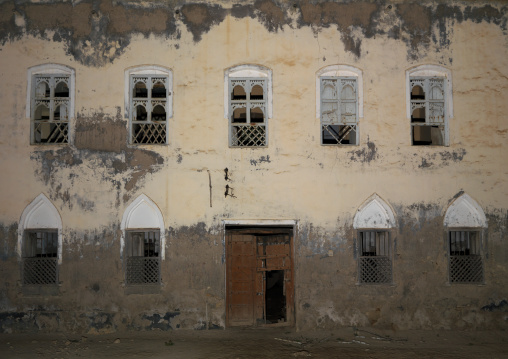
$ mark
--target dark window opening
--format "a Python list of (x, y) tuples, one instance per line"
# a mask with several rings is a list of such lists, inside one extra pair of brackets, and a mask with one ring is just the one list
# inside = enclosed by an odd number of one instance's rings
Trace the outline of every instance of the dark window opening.
[(356, 138), (357, 138), (355, 125), (322, 125), (322, 144), (334, 144), (332, 145), (341, 144), (356, 144)]
[(58, 247), (58, 230), (34, 230), (26, 232), (23, 247), (23, 285), (41, 285), (56, 284), (58, 281), (58, 267), (57, 263)]
[(442, 126), (419, 125), (417, 126), (412, 126), (412, 139), (413, 145), (419, 145), (440, 146), (444, 145), (444, 141), (443, 130)]
[(161, 82), (157, 82), (153, 85), (152, 90), (152, 98), (166, 98), (166, 89), (163, 83)]
[(383, 283), (388, 284), (392, 282), (392, 266), (389, 233), (385, 231), (361, 231), (359, 234), (359, 282), (366, 284), (379, 284)]
[(481, 249), (480, 236), (478, 231), (450, 231), (448, 240), (449, 248), (449, 257), (450, 283), (473, 283), (480, 284), (484, 282), (483, 265), (483, 260), (481, 254)]
[(238, 108), (234, 110), (233, 114), (233, 118), (232, 122), (235, 123), (246, 123), (247, 121), (247, 115), (246, 108), (242, 107), (243, 108)]
[(137, 82), (134, 87), (134, 91), (133, 96), (135, 98), (147, 98), (148, 96), (148, 92), (146, 86), (143, 82)]
[(238, 85), (236, 86), (235, 86), (232, 92), (231, 97), (232, 100), (246, 100), (246, 93), (243, 87), (239, 85)]
[(160, 257), (159, 259), (160, 246), (159, 231), (150, 231), (134, 231), (128, 232), (126, 247), (127, 267), (126, 278), (127, 284), (160, 284)]
[(415, 86), (414, 86), (411, 92), (411, 100), (425, 100), (425, 93), (422, 87), (417, 85)]
[(69, 89), (66, 83), (64, 82), (59, 82), (56, 87), (55, 90), (55, 97), (58, 97), (65, 98), (69, 97)]
[(250, 99), (253, 100), (263, 100), (264, 98), (263, 93), (263, 89), (261, 86), (257, 85), (255, 85), (252, 89), (250, 95)]

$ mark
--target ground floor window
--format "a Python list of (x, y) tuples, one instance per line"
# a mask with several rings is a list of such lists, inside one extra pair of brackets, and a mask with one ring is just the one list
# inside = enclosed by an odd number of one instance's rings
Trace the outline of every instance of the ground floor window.
[(160, 284), (160, 246), (159, 229), (152, 230), (133, 230), (127, 232), (126, 251), (127, 264), (126, 273), (126, 282), (133, 285), (140, 284)]
[(449, 248), (449, 267), (450, 283), (483, 283), (484, 279), (483, 268), (483, 262), (481, 252), (481, 247), (480, 232), (473, 230), (462, 230), (457, 231), (449, 231), (449, 236), (448, 240)]
[(23, 249), (23, 285), (43, 285), (58, 284), (58, 230), (26, 230), (25, 235)]
[(388, 231), (360, 230), (359, 233), (359, 251), (358, 270), (359, 282), (365, 284), (369, 284), (392, 283), (392, 270), (391, 249), (389, 233)]

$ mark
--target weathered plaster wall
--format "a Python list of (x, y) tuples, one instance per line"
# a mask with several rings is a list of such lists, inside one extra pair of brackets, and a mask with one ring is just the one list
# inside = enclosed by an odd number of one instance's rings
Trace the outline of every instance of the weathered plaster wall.
[[(506, 228), (508, 224), (507, 143), (508, 126), (504, 93), (508, 90), (507, 7), (504, 2), (306, 1), (250, 1), (142, 2), (107, 0), (45, 3), (22, 1), (0, 2), (0, 106), (4, 109), (0, 129), (1, 162), (4, 169), (0, 174), (0, 272), (4, 281), (0, 286), (1, 331), (56, 330), (99, 332), (130, 328), (151, 329), (224, 327), (225, 305), (222, 219), (297, 219), (300, 225), (295, 242), (297, 328), (331, 327), (337, 325), (369, 325), (398, 328), (500, 328), (507, 324), (508, 251)], [(39, 193), (45, 193), (61, 213), (64, 239), (59, 296), (25, 296), (20, 286), (20, 269), (16, 252), (17, 224), (24, 209)], [(162, 268), (161, 294), (126, 294), (123, 285), (123, 263), (120, 257), (120, 221), (128, 204), (143, 192), (159, 206), (167, 227), (166, 256)], [(265, 149), (228, 149), (228, 126), (223, 114), (223, 70), (239, 64), (260, 64), (273, 70), (273, 118), (269, 122), (269, 145)], [(64, 64), (76, 69), (76, 109), (70, 146), (29, 146), (30, 121), (25, 117), (27, 68), (46, 63)], [(173, 70), (173, 118), (169, 121), (170, 141), (168, 146), (128, 146), (124, 102), (124, 69), (145, 64), (163, 65)], [(439, 64), (453, 71), (454, 118), (450, 120), (450, 147), (410, 147), (410, 126), (405, 116), (405, 70), (419, 64)], [(315, 116), (315, 74), (320, 68), (336, 64), (354, 65), (364, 72), (364, 118), (360, 119), (360, 145), (349, 147), (319, 146), (319, 121)], [(461, 190), (475, 198), (488, 216), (485, 286), (448, 286), (443, 217), (449, 203)], [(396, 210), (394, 286), (356, 286), (354, 212), (372, 193), (378, 194)], [(225, 184), (234, 188), (235, 198), (224, 196)], [(229, 168), (230, 180), (224, 180), (224, 168)], [(210, 207), (209, 172), (213, 189)]]

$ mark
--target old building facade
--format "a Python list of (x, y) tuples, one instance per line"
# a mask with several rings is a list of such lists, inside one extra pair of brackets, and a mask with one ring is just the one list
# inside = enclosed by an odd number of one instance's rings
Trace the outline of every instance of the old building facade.
[(508, 317), (508, 185), (507, 181), (508, 91), (508, 5), (502, 1), (205, 1), (6, 1), (0, 2), (1, 151), (0, 224), (0, 332), (59, 331), (99, 333), (131, 329), (211, 329), (238, 326), (289, 325), (301, 329), (365, 326), (399, 329), (439, 329), (506, 328)]

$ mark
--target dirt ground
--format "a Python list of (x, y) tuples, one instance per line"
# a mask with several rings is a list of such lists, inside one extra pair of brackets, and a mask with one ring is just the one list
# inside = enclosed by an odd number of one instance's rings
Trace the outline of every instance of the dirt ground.
[(495, 359), (508, 358), (508, 333), (504, 331), (404, 331), (398, 332), (356, 328), (346, 328), (325, 331), (301, 332), (286, 328), (260, 328), (199, 331), (188, 331), (180, 330), (165, 332), (131, 332), (100, 335), (88, 335), (84, 336), (57, 334), (0, 334), (0, 358), (169, 358), (227, 358), (236, 359), (259, 358), (293, 358), (297, 357), (332, 358), (409, 358), (413, 359), (432, 358), (482, 358)]

